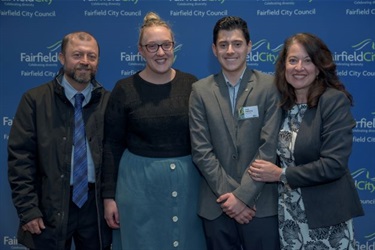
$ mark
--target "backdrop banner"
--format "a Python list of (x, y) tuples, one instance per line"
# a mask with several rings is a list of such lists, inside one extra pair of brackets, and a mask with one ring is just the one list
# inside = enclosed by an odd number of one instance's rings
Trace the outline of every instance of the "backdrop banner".
[(308, 32), (316, 34), (325, 41), (331, 50), (341, 79), (352, 94), (355, 102), (352, 111), (357, 122), (353, 138), (353, 150), (350, 160), (350, 170), (354, 178), (366, 215), (354, 220), (356, 239), (356, 249), (367, 250), (375, 250), (375, 76), (375, 0), (296, 0), (292, 1), (272, 0), (0, 0), (0, 115), (1, 119), (0, 168), (0, 249), (26, 249), (18, 243), (16, 236), (18, 220), (11, 198), (7, 175), (7, 144), (10, 129), (16, 109), (22, 95), (25, 91), (48, 81), (54, 77), (61, 66), (58, 57), (62, 37), (70, 32), (82, 30), (92, 33), (97, 39), (100, 45), (100, 62), (97, 78), (107, 89), (112, 90), (117, 80), (132, 75), (144, 67), (145, 61), (137, 51), (138, 32), (145, 14), (150, 11), (155, 11), (172, 26), (176, 40), (174, 68), (191, 73), (200, 78), (219, 71), (220, 67), (211, 50), (213, 27), (219, 18), (230, 15), (240, 16), (248, 22), (253, 48), (247, 59), (247, 63), (250, 67), (270, 74), (274, 73), (275, 62), (284, 40), (289, 36), (298, 32)]

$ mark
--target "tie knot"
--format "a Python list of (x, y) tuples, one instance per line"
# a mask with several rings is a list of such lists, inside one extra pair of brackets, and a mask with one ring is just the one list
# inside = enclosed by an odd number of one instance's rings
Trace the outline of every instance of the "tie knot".
[(84, 96), (82, 93), (77, 93), (75, 96), (75, 107), (82, 107), (82, 104), (85, 97)]

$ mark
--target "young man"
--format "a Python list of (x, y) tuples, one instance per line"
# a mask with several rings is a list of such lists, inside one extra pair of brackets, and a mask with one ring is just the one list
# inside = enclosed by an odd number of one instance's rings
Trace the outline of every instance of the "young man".
[(282, 112), (278, 108), (279, 96), (276, 88), (273, 84), (273, 77), (248, 68), (246, 62), (247, 55), (251, 50), (251, 43), (247, 23), (239, 17), (224, 17), (217, 22), (214, 28), (212, 49), (221, 66), (221, 72), (203, 79), (194, 84), (190, 99), (190, 126), (193, 155), (193, 159), (205, 178), (201, 188), (199, 215), (203, 217), (208, 249), (213, 250), (242, 249), (246, 250), (267, 249), (279, 249), (279, 241), (277, 215), (277, 184), (257, 182), (251, 179), (246, 170), (251, 162), (257, 158), (264, 159), (274, 162), (276, 158), (276, 140)]
[[(12, 193), (13, 202), (16, 208), (20, 221), (20, 225), (17, 238), (20, 243), (31, 249), (55, 249), (64, 250), (71, 248), (72, 239), (74, 239), (75, 249), (95, 250), (109, 248), (111, 241), (111, 233), (104, 220), (103, 205), (100, 195), (100, 185), (104, 115), (109, 96), (109, 92), (102, 87), (95, 79), (99, 58), (99, 47), (95, 37), (85, 32), (76, 32), (67, 35), (63, 38), (59, 58), (63, 66), (56, 78), (47, 83), (26, 92), (23, 96), (18, 107), (10, 133), (8, 145), (8, 175)], [(79, 176), (76, 172), (82, 166), (81, 179), (83, 184), (78, 184)], [(76, 192), (78, 186), (82, 188)], [(81, 139), (77, 139), (79, 134)]]

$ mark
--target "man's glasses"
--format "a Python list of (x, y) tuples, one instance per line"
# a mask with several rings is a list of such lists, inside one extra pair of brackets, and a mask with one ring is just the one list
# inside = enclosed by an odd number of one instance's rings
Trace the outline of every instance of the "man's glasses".
[(170, 51), (174, 46), (174, 42), (165, 42), (161, 44), (153, 43), (148, 44), (144, 45), (141, 45), (141, 46), (146, 48), (148, 52), (153, 53), (157, 52), (159, 49), (160, 46), (163, 50), (164, 51)]

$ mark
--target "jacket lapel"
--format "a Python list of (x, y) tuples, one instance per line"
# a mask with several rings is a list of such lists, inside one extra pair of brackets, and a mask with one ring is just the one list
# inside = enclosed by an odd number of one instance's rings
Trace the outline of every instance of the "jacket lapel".
[(238, 93), (236, 105), (235, 114), (236, 119), (238, 119), (238, 112), (240, 108), (246, 106), (245, 103), (247, 99), (253, 88), (253, 83), (254, 81), (252, 77), (252, 72), (251, 70), (247, 68), (243, 75)]
[(253, 74), (251, 70), (247, 68), (244, 73), (239, 88), (235, 110), (233, 115), (232, 112), (228, 88), (226, 84), (225, 79), (222, 73), (216, 74), (214, 78), (216, 85), (213, 91), (217, 101), (224, 123), (227, 128), (232, 139), (233, 144), (236, 145), (236, 126), (237, 128), (236, 122), (238, 118), (238, 112), (239, 108), (245, 106), (246, 101), (253, 88), (254, 80), (252, 76)]
[[(220, 74), (215, 75), (214, 79), (216, 84), (215, 88), (213, 90), (213, 94), (214, 94), (218, 104), (219, 110), (220, 110), (223, 121), (232, 139), (233, 144), (236, 145), (236, 133), (235, 129), (236, 127), (235, 120), (233, 117), (230, 101), (229, 93), (228, 88), (226, 84), (225, 79), (222, 73), (218, 73)], [(235, 116), (236, 118), (236, 114), (234, 114)]]

